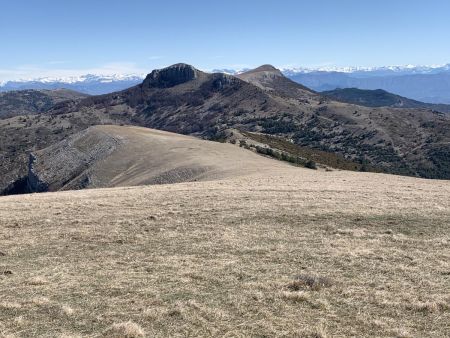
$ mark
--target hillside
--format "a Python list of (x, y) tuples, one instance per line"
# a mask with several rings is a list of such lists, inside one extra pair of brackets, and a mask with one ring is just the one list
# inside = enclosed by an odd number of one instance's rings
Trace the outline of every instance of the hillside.
[(450, 317), (449, 278), (450, 186), (448, 181), (426, 180), (388, 175), (343, 171), (325, 172), (285, 166), (241, 177), (210, 181), (122, 188), (100, 189), (0, 197), (0, 336), (39, 337), (125, 337), (229, 336), (312, 337), (448, 337)]
[(418, 108), (431, 109), (442, 112), (450, 113), (450, 105), (426, 103), (410, 99), (390, 93), (381, 89), (373, 90), (365, 90), (354, 88), (343, 88), (319, 93), (337, 101), (355, 104), (370, 107), (383, 107), (406, 108)]
[(2, 119), (20, 115), (36, 114), (45, 112), (52, 108), (55, 104), (67, 101), (76, 101), (87, 97), (88, 95), (65, 89), (56, 89), (54, 90), (33, 90), (13, 91), (2, 93), (0, 93), (0, 119)]
[(91, 127), (71, 136), (67, 139), (32, 154), (26, 185), (27, 192), (37, 192), (89, 188), (127, 186), (172, 183), (190, 181), (199, 181), (244, 176), (262, 170), (266, 167), (275, 168), (287, 166), (280, 162), (263, 157), (233, 145), (201, 140), (193, 137), (140, 127), (135, 127), (103, 125)]
[(239, 78), (271, 93), (271, 94), (280, 95), (286, 98), (305, 99), (307, 102), (308, 98), (315, 97), (314, 92), (308, 88), (294, 82), (285, 77), (280, 71), (271, 65), (264, 65), (255, 69), (235, 75)]
[[(246, 74), (241, 74), (239, 78), (223, 74), (206, 74), (184, 63), (150, 73), (142, 84), (119, 93), (85, 99), (76, 107), (66, 107), (54, 110), (54, 114), (78, 113), (82, 111), (99, 112), (115, 112), (123, 117), (130, 116), (134, 124), (186, 134), (192, 134), (207, 138), (222, 138), (226, 129), (231, 128), (282, 136), (292, 140), (299, 145), (338, 153), (351, 160), (369, 163), (374, 166), (393, 173), (435, 178), (450, 178), (450, 170), (447, 162), (449, 149), (447, 145), (450, 139), (450, 119), (435, 112), (424, 109), (368, 108), (335, 102), (308, 90), (273, 71), (276, 76), (267, 76), (267, 66), (263, 71), (265, 88), (242, 80)], [(267, 89), (270, 85), (273, 90)]]
[(178, 64), (151, 72), (141, 84), (123, 91), (105, 95), (88, 97), (79, 101), (60, 102), (44, 114), (0, 120), (0, 194), (13, 190), (26, 179), (29, 154), (50, 146), (90, 126), (105, 124), (130, 124), (223, 141), (229, 140), (234, 130), (264, 134), (281, 137), (298, 146), (334, 153), (352, 162), (365, 163), (379, 170), (393, 173), (431, 178), (450, 178), (450, 121), (449, 117), (427, 109), (397, 108), (369, 108), (330, 100), (291, 81), (269, 66), (237, 77), (219, 73), (210, 74), (202, 72), (187, 64)]

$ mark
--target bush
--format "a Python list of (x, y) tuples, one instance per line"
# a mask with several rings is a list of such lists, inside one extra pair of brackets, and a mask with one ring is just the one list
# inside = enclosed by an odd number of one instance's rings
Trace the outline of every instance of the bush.
[(224, 143), (226, 140), (226, 136), (225, 132), (216, 127), (214, 127), (207, 129), (204, 133), (204, 137), (212, 141), (214, 141)]
[(305, 165), (305, 167), (311, 169), (315, 169), (313, 170), (317, 169), (316, 163), (312, 160), (308, 160)]

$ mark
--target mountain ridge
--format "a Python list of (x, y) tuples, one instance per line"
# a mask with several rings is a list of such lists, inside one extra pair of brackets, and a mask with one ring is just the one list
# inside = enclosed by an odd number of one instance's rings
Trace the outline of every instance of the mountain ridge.
[(354, 88), (370, 90), (382, 89), (391, 93), (426, 103), (443, 104), (450, 104), (450, 72), (444, 72), (425, 74), (400, 74), (370, 75), (370, 72), (355, 74), (357, 73), (327, 72), (311, 72), (309, 73), (298, 73), (289, 75), (289, 78), (310, 88), (317, 91), (326, 91), (333, 90), (337, 88)]
[(66, 77), (61, 78), (55, 77), (49, 77), (26, 80), (18, 80), (4, 81), (0, 85), (0, 92), (6, 92), (16, 90), (26, 90), (30, 89), (41, 90), (45, 89), (50, 90), (65, 88), (91, 95), (99, 95), (125, 89), (141, 82), (145, 77), (144, 75), (136, 74), (131, 75), (117, 73), (119, 74), (107, 75), (100, 75), (88, 74), (80, 76)]
[(29, 153), (45, 148), (93, 125), (106, 124), (118, 124), (135, 125), (195, 136), (206, 139), (230, 141), (238, 131), (264, 134), (280, 137), (296, 145), (338, 154), (350, 161), (367, 164), (391, 173), (432, 178), (450, 178), (450, 155), (448, 145), (450, 138), (450, 119), (428, 109), (396, 108), (370, 108), (334, 101), (303, 87), (283, 76), (256, 77), (260, 86), (235, 76), (219, 73), (206, 73), (189, 66), (173, 65), (149, 74), (142, 83), (127, 89), (109, 94), (88, 97), (76, 102), (58, 104), (44, 114), (0, 120), (0, 159), (3, 163), (0, 174), (0, 190), (8, 191), (26, 175)]
[(355, 88), (338, 88), (334, 90), (321, 92), (320, 94), (335, 100), (369, 107), (382, 107), (405, 108), (418, 108), (431, 109), (442, 112), (449, 113), (450, 111), (450, 105), (426, 103), (410, 99), (394, 94), (393, 94), (381, 89), (371, 90), (367, 90)]
[(44, 90), (31, 90), (0, 92), (0, 119), (8, 118), (19, 115), (37, 114), (45, 112), (57, 104), (67, 101), (75, 102), (80, 100), (89, 96), (89, 95), (66, 89)]
[[(448, 84), (450, 80), (450, 64), (433, 66), (415, 66), (411, 65), (401, 66), (359, 67), (335, 67), (331, 66), (319, 67), (280, 67), (280, 71), (289, 78), (315, 91), (324, 91), (339, 88), (347, 88), (356, 87), (362, 89), (383, 89), (398, 95), (424, 102), (437, 103), (450, 103), (450, 89)], [(48, 89), (67, 88), (93, 95), (105, 94), (126, 89), (140, 83), (147, 76), (142, 74), (119, 74), (95, 75), (91, 74), (62, 78), (52, 77), (26, 80), (4, 81), (0, 84), (0, 92), (5, 91), (27, 89)], [(218, 72), (236, 75), (252, 70), (248, 68), (234, 69), (213, 69), (210, 73)]]

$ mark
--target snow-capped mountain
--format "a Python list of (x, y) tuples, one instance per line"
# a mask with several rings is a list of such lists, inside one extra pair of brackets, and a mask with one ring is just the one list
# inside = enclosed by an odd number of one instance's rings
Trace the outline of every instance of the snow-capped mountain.
[(357, 73), (365, 74), (368, 76), (373, 76), (381, 74), (403, 75), (404, 74), (433, 74), (450, 71), (450, 64), (446, 64), (444, 65), (438, 65), (422, 66), (410, 65), (371, 67), (353, 67), (355, 66), (344, 67), (328, 66), (311, 68), (303, 67), (281, 67), (280, 69), (285, 75), (290, 76), (302, 73), (329, 72), (348, 73), (346, 74)]
[[(316, 91), (325, 91), (340, 88), (382, 89), (395, 94), (420, 101), (432, 103), (450, 103), (450, 64), (432, 66), (416, 66), (412, 65), (375, 67), (318, 67), (314, 68), (300, 67), (279, 67), (283, 74), (291, 79)], [(145, 78), (145, 74), (125, 74), (101, 75), (87, 74), (87, 75), (62, 78), (45, 78), (0, 82), (0, 91), (31, 89), (56, 89), (65, 88), (93, 95), (104, 94), (125, 89), (140, 83)], [(247, 68), (237, 69), (215, 69), (210, 72), (221, 72), (231, 74), (238, 74), (248, 70)]]
[(322, 91), (333, 90), (337, 88), (380, 89), (399, 95), (419, 101), (431, 103), (450, 103), (450, 64), (435, 66), (415, 66), (411, 65), (403, 66), (394, 66), (363, 68), (364, 67), (352, 67), (340, 68), (334, 67), (309, 69), (305, 68), (283, 68), (283, 73), (292, 80), (302, 84), (316, 91)]
[[(380, 89), (402, 96), (420, 101), (432, 103), (443, 103), (450, 104), (450, 64), (443, 65), (419, 66), (413, 65), (372, 67), (317, 67), (313, 68), (303, 67), (279, 67), (283, 74), (292, 80), (312, 89), (318, 91), (327, 91), (339, 88)], [(217, 69), (213, 71), (225, 72), (229, 74), (238, 74), (243, 71), (240, 69)]]
[[(299, 67), (291, 66), (279, 67), (283, 74), (287, 76), (293, 76), (299, 74), (305, 74), (321, 72), (328, 73), (335, 73), (358, 74), (369, 76), (383, 75), (388, 74), (394, 75), (415, 74), (434, 74), (444, 72), (450, 72), (450, 64), (446, 64), (442, 65), (427, 65), (423, 66), (411, 65), (401, 65), (387, 66), (373, 67), (351, 66), (344, 67), (332, 66), (310, 67)], [(230, 74), (239, 74), (249, 70), (252, 68), (241, 68), (237, 69), (224, 68), (220, 69), (213, 69), (212, 72), (220, 72)]]
[(49, 77), (33, 79), (28, 79), (9, 81), (3, 81), (0, 85), (0, 91), (20, 90), (29, 89), (56, 89), (65, 88), (88, 94), (95, 95), (104, 94), (125, 89), (140, 83), (145, 78), (145, 74), (123, 74), (103, 75), (85, 74), (87, 75), (58, 78), (59, 77)]
[[(30, 81), (35, 81), (45, 83), (50, 83), (55, 82), (66, 83), (89, 82), (97, 82), (106, 83), (120, 81), (125, 81), (142, 80), (146, 75), (123, 74), (101, 75), (89, 74), (84, 75), (68, 77), (57, 78), (59, 77), (53, 77), (39, 78)], [(31, 80), (19, 80), (22, 82), (28, 82)]]
[(248, 71), (252, 69), (247, 67), (245, 68), (240, 68), (236, 69), (226, 68), (214, 69), (209, 72), (214, 73), (223, 73), (227, 74), (232, 75), (240, 74)]

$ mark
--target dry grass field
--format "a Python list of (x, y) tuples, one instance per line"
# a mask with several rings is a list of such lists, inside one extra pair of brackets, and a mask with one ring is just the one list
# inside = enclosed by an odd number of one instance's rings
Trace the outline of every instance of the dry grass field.
[(450, 337), (450, 183), (379, 174), (340, 171), (326, 172), (277, 165), (272, 171), (210, 181), (134, 187), (126, 187), (0, 197), (0, 337), (184, 337), (188, 336), (251, 337)]

